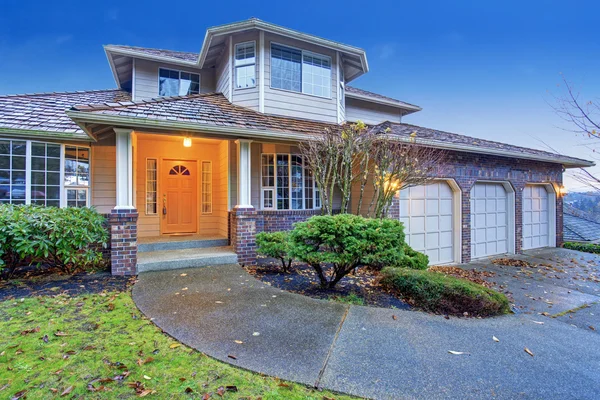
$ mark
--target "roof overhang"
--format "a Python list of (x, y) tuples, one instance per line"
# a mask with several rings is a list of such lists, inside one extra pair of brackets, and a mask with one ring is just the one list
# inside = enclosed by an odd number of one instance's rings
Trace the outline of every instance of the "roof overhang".
[(345, 97), (350, 98), (361, 100), (367, 102), (389, 106), (402, 109), (406, 111), (405, 115), (406, 114), (421, 111), (422, 109), (421, 107), (398, 101), (398, 102), (393, 101), (364, 95), (358, 93), (354, 93), (347, 91), (345, 93)]
[(8, 137), (17, 139), (30, 138), (53, 140), (58, 140), (62, 141), (66, 140), (76, 142), (88, 142), (96, 140), (88, 134), (88, 136), (78, 135), (68, 132), (37, 130), (33, 130), (9, 128), (0, 127), (0, 134), (4, 137)]
[(273, 24), (254, 18), (239, 22), (212, 27), (207, 29), (198, 61), (198, 65), (203, 68), (214, 37), (218, 36), (227, 35), (252, 29), (260, 30), (299, 40), (340, 52), (343, 56), (345, 54), (359, 58), (361, 72), (351, 77), (353, 79), (363, 74), (368, 72), (369, 68), (365, 51), (357, 47), (347, 45), (340, 43)]

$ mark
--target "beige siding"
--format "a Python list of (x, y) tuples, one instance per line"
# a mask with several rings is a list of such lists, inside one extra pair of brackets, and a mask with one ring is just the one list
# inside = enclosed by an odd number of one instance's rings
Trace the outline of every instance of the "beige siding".
[(165, 68), (200, 74), (200, 93), (208, 93), (216, 91), (215, 82), (215, 69), (198, 69), (165, 63), (161, 63), (140, 59), (136, 59), (134, 65), (134, 86), (133, 91), (135, 96), (134, 100), (148, 99), (158, 97), (158, 74), (159, 68)]
[(215, 77), (216, 75), (216, 91), (221, 93), (231, 102), (230, 93), (230, 86), (231, 56), (229, 48), (229, 40), (225, 41), (225, 45), (223, 53), (216, 68)]
[(218, 225), (217, 229), (219, 236), (228, 237), (228, 201), (229, 185), (228, 178), (229, 156), (229, 141), (222, 141), (218, 146), (218, 164), (214, 165), (213, 169), (218, 171), (218, 178), (213, 178), (213, 211), (218, 220)]
[[(139, 237), (158, 236), (160, 232), (160, 219), (163, 215), (159, 212), (162, 208), (160, 180), (161, 172), (161, 159), (172, 159), (193, 160), (197, 163), (198, 180), (197, 184), (198, 192), (198, 234), (219, 235), (227, 232), (227, 223), (223, 216), (223, 210), (227, 208), (226, 199), (221, 183), (223, 178), (221, 164), (222, 142), (211, 140), (194, 139), (192, 148), (183, 148), (181, 138), (172, 138), (165, 136), (139, 134), (137, 140), (137, 152), (136, 185), (137, 201), (136, 206), (139, 212), (138, 231)], [(155, 158), (158, 162), (158, 210), (158, 215), (147, 214), (145, 205), (146, 163), (147, 158)], [(201, 181), (200, 174), (202, 161), (211, 161), (213, 168), (213, 212), (209, 214), (202, 214), (200, 200)]]
[(229, 190), (230, 188), (229, 197), (229, 208), (230, 210), (237, 205), (237, 174), (238, 176), (237, 167), (237, 144), (233, 141), (229, 141)]
[(259, 107), (259, 72), (258, 68), (259, 64), (259, 52), (258, 48), (259, 44), (259, 33), (256, 31), (232, 35), (233, 44), (232, 49), (234, 56), (235, 54), (235, 44), (253, 41), (255, 44), (255, 58), (256, 62), (255, 67), (256, 87), (239, 89), (235, 87), (235, 68), (232, 69), (233, 73), (232, 74), (234, 87), (232, 103), (258, 111)]
[(114, 139), (114, 137), (93, 144), (91, 148), (91, 205), (95, 207), (101, 213), (109, 213), (116, 206), (116, 153)]
[[(361, 187), (360, 183), (355, 183), (352, 187), (351, 192), (351, 196), (350, 207), (349, 212), (353, 214), (359, 213), (359, 214), (364, 216), (368, 216), (369, 208), (374, 195), (374, 190), (372, 174), (370, 174), (367, 183), (364, 188), (363, 197), (360, 210), (358, 210), (358, 204), (360, 199)], [(340, 203), (341, 205), (341, 198)]]
[[(336, 59), (336, 53), (330, 50), (291, 39), (267, 33), (265, 33), (265, 91), (265, 113), (291, 117), (308, 119), (326, 122), (337, 123), (337, 97), (338, 89)], [(271, 42), (273, 42), (324, 55), (331, 57), (332, 64), (331, 79), (331, 98), (325, 98), (276, 89), (271, 89), (270, 84), (270, 54)]]
[(345, 112), (347, 121), (351, 122), (355, 122), (359, 120), (367, 124), (378, 124), (385, 121), (396, 122), (401, 122), (401, 110), (397, 108), (380, 104), (368, 102), (356, 99), (346, 97), (346, 110)]

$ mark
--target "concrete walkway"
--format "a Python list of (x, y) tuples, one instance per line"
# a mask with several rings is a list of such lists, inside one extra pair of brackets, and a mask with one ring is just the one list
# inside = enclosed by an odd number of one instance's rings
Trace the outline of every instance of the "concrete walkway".
[[(275, 289), (256, 280), (236, 264), (212, 267), (143, 273), (133, 289), (133, 297), (139, 308), (168, 334), (206, 354), (234, 365), (285, 379), (365, 397), (387, 399), (410, 398), (421, 399), (464, 398), (537, 399), (596, 399), (600, 397), (600, 334), (534, 312), (489, 319), (448, 319), (419, 312), (343, 305), (309, 298)], [(469, 353), (461, 355), (449, 354), (449, 350)], [(524, 351), (525, 346), (534, 353), (534, 358)], [(491, 339), (495, 335), (500, 342)]]

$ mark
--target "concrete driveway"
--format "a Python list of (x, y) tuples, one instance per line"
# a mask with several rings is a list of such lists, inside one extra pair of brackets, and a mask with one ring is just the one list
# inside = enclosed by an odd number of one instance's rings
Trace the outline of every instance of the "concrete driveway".
[[(544, 264), (566, 267), (559, 279), (541, 271), (520, 272), (513, 267), (492, 266), (481, 260), (464, 268), (493, 268), (497, 275), (491, 279), (513, 291), (519, 313), (498, 318), (484, 319), (445, 318), (420, 312), (341, 305), (284, 292), (258, 282), (237, 265), (232, 265), (184, 270), (143, 273), (133, 289), (133, 296), (139, 308), (168, 334), (206, 354), (234, 365), (286, 379), (370, 398), (393, 399), (499, 398), (504, 399), (598, 399), (600, 392), (600, 335), (588, 325), (599, 325), (597, 309), (580, 307), (598, 301), (599, 283), (592, 280), (598, 276), (600, 258), (580, 253), (554, 249), (527, 253), (527, 260), (544, 260)], [(548, 316), (577, 307), (574, 318)], [(450, 350), (465, 353), (459, 355), (449, 354)], [(578, 277), (587, 270), (588, 278)], [(527, 347), (535, 356), (524, 352)]]

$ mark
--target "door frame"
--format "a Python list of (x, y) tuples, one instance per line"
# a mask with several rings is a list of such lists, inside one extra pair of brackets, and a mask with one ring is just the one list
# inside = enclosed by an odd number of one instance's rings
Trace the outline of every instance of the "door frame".
[[(557, 197), (557, 192), (551, 183), (541, 182), (543, 183), (535, 182), (527, 182), (524, 187), (529, 186), (541, 186), (546, 190), (548, 197), (548, 234), (549, 238), (548, 243), (548, 247), (556, 247), (556, 233), (557, 225), (556, 221)], [(537, 249), (535, 248), (531, 248), (525, 249), (523, 245), (524, 243), (523, 236), (521, 233), (521, 249), (524, 250)], [(524, 196), (525, 194), (523, 189), (521, 203), (523, 205)], [(521, 215), (522, 221), (524, 212), (522, 205)], [(544, 247), (536, 247), (540, 249)]]
[[(158, 205), (157, 204), (159, 219), (159, 225), (160, 235), (170, 236), (198, 234), (199, 230), (199, 218), (198, 214), (199, 208), (198, 200), (199, 192), (199, 186), (198, 159), (184, 159), (168, 157), (159, 157), (160, 163), (158, 175), (157, 189)], [(195, 231), (182, 233), (164, 232), (165, 218), (163, 218), (162, 209), (163, 205), (162, 196), (162, 184), (164, 169), (163, 163), (166, 161), (194, 162), (196, 166), (195, 194), (196, 204), (195, 203), (196, 211)]]

